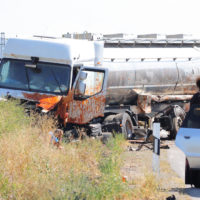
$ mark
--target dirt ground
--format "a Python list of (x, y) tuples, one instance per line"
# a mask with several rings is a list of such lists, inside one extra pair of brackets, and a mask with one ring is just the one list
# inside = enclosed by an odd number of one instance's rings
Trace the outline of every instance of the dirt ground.
[[(161, 199), (165, 199), (171, 195), (175, 195), (176, 199), (184, 200), (188, 200), (191, 198), (186, 194), (185, 190), (185, 185), (183, 179), (180, 178), (171, 168), (168, 161), (167, 151), (174, 145), (174, 141), (164, 140), (166, 141), (161, 141), (162, 148), (160, 154), (160, 170), (159, 174), (153, 173), (153, 169), (152, 164), (153, 156), (152, 143), (145, 144), (137, 143), (131, 143), (127, 142), (126, 150), (123, 155), (124, 164), (121, 170), (122, 175), (127, 181), (130, 186), (131, 187), (135, 188), (139, 187), (143, 187), (144, 179), (150, 174), (154, 174), (156, 178), (155, 178), (159, 185), (159, 193)], [(155, 197), (155, 199), (159, 199), (159, 197)], [(153, 197), (148, 199), (154, 199)], [(151, 189), (151, 186), (148, 187)]]

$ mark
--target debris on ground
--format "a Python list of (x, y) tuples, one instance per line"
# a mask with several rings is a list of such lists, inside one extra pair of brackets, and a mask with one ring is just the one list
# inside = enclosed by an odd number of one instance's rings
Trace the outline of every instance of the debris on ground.
[(52, 144), (58, 148), (61, 149), (62, 148), (61, 144), (63, 135), (63, 130), (59, 129), (56, 129), (54, 132), (50, 131), (49, 134), (51, 136), (50, 140), (50, 144)]
[(168, 197), (167, 196), (166, 200), (176, 200), (176, 199), (175, 195), (172, 195)]
[[(127, 150), (129, 151), (133, 151), (148, 150), (153, 150), (153, 142), (149, 142), (148, 140), (148, 142), (143, 139), (144, 140), (140, 139), (141, 140), (136, 139), (138, 140), (131, 140), (127, 141), (131, 144), (132, 144), (132, 146), (130, 145), (127, 146)], [(163, 149), (168, 149), (170, 148), (168, 144), (167, 143), (166, 145), (167, 141), (161, 141), (160, 148)], [(136, 146), (137, 144), (137, 148)]]

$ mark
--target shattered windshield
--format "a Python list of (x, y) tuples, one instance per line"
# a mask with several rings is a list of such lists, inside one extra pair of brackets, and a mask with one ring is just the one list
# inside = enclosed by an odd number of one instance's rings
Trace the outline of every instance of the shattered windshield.
[(14, 60), (7, 59), (2, 61), (0, 69), (0, 87), (6, 88), (17, 89), (32, 91), (43, 92), (47, 93), (66, 94), (69, 88), (70, 72), (70, 68), (69, 66), (49, 63), (37, 63), (37, 64), (36, 68), (26, 67), (27, 66), (32, 64), (30, 61)]

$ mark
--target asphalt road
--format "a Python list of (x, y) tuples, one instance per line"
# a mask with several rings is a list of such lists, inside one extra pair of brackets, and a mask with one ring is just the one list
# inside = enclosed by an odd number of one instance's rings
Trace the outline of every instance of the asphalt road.
[[(171, 143), (170, 148), (168, 151), (168, 159), (171, 167), (177, 174), (180, 177), (184, 180), (185, 174), (185, 156), (182, 151), (179, 150), (175, 145), (176, 144), (172, 144)], [(183, 191), (187, 193), (190, 197), (191, 195), (191, 200), (195, 200), (200, 199), (200, 189), (195, 189), (197, 188), (192, 187), (189, 185), (185, 185), (185, 188), (183, 188)], [(176, 189), (180, 189), (182, 188), (178, 188)]]

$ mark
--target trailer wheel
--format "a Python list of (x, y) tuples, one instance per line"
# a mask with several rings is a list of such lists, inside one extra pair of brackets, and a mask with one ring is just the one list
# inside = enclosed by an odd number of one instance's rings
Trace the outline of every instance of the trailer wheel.
[(128, 115), (130, 114), (124, 113), (123, 112), (122, 119), (120, 127), (121, 125), (121, 131), (124, 135), (125, 139), (130, 139), (132, 137), (133, 133), (133, 124), (130, 116)]
[(173, 108), (173, 113), (171, 113), (172, 125), (172, 127), (170, 133), (170, 139), (175, 139), (177, 133), (180, 127), (181, 126), (186, 114), (185, 112), (180, 106), (176, 105)]
[(176, 117), (176, 116), (172, 118), (172, 128), (170, 132), (170, 139), (175, 139), (177, 133), (183, 121), (181, 117), (179, 116)]

